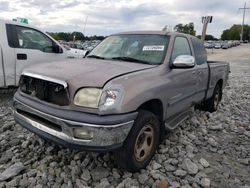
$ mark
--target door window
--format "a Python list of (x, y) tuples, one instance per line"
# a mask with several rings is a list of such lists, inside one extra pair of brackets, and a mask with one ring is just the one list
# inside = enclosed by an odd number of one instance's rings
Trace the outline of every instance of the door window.
[(48, 37), (42, 33), (36, 30), (29, 28), (24, 27), (16, 26), (17, 38), (18, 42), (18, 46), (19, 48), (32, 49), (36, 49), (45, 52), (49, 53), (53, 53), (53, 41)]
[(193, 47), (195, 54), (195, 58), (198, 65), (205, 64), (207, 61), (207, 57), (206, 53), (207, 54), (204, 46), (202, 42), (202, 41), (197, 38), (194, 38), (194, 36), (191, 40), (193, 45)]
[(190, 47), (188, 42), (186, 38), (182, 37), (176, 37), (174, 44), (173, 53), (172, 51), (171, 61), (173, 62), (177, 56), (178, 57), (180, 55), (192, 55)]

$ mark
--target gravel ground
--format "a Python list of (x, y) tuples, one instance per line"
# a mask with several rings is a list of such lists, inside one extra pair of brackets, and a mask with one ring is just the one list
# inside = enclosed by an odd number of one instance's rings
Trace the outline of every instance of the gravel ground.
[(0, 187), (76, 187), (80, 188), (85, 187), (105, 188), (112, 187), (156, 187), (161, 188), (168, 187), (229, 187), (236, 188), (240, 187), (249, 188), (250, 184), (250, 84), (250, 56), (249, 45), (244, 45), (225, 51), (220, 50), (208, 55), (209, 59), (230, 60), (230, 56), (237, 56), (238, 58), (232, 57), (231, 67), (232, 71), (228, 85), (224, 91), (223, 99), (218, 111), (214, 113), (195, 111), (191, 117), (184, 122), (174, 131), (167, 134), (165, 138), (147, 169), (141, 171), (137, 173), (130, 173), (126, 172), (115, 165), (112, 155), (108, 153), (104, 154), (91, 153), (74, 150), (70, 150), (47, 142), (35, 135), (15, 124), (13, 117), (12, 99), (12, 95), (1, 94), (0, 101)]

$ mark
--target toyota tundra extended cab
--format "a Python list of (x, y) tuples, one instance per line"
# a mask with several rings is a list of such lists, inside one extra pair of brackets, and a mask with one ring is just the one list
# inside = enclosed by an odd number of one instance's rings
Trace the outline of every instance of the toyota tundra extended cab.
[(92, 151), (114, 151), (116, 162), (129, 171), (133, 172), (147, 166), (158, 146), (163, 133), (174, 128), (190, 115), (190, 110), (195, 106), (211, 112), (216, 110), (222, 97), (222, 92), (228, 80), (229, 64), (225, 62), (209, 62), (202, 42), (195, 37), (179, 33), (156, 31), (127, 32), (111, 35), (98, 45), (85, 59), (71, 62), (49, 63), (51, 62), (36, 65), (26, 68), (22, 74), (19, 88), (14, 97), (15, 117), (16, 122), (22, 126), (46, 139), (68, 147)]

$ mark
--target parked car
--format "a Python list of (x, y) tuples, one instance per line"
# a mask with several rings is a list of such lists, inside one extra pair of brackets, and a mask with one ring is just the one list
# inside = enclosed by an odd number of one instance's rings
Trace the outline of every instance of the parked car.
[(222, 49), (226, 49), (230, 48), (230, 46), (228, 42), (226, 41), (225, 40), (222, 44), (222, 48), (221, 46)]
[(154, 154), (166, 129), (171, 130), (175, 129), (181, 122), (187, 118), (195, 105), (199, 108), (211, 112), (216, 111), (222, 96), (223, 89), (227, 83), (229, 70), (229, 64), (225, 62), (207, 61), (207, 55), (203, 44), (198, 38), (185, 34), (160, 31), (142, 31), (138, 32), (126, 32), (109, 36), (95, 48), (85, 59), (72, 62), (49, 63), (35, 65), (24, 70), (21, 77), (19, 89), (14, 96), (15, 119), (17, 123), (40, 136), (59, 144), (69, 147), (92, 151), (114, 151), (115, 158), (119, 165), (129, 171), (134, 172), (147, 166)]
[(67, 52), (67, 57), (70, 58), (75, 58), (79, 59), (84, 58), (87, 52), (87, 50), (84, 50), (82, 46), (77, 44), (70, 44), (67, 49), (66, 54)]
[(211, 42), (205, 42), (204, 44), (205, 48), (209, 49), (214, 48), (214, 44)]
[(215, 43), (214, 48), (216, 49), (220, 49), (222, 46), (220, 42), (216, 42), (218, 43)]
[(12, 21), (0, 20), (0, 88), (18, 85), (19, 78), (23, 69), (31, 64), (35, 64), (43, 62), (60, 61), (66, 59), (66, 54), (62, 46), (60, 46), (58, 42), (45, 33), (33, 26)]

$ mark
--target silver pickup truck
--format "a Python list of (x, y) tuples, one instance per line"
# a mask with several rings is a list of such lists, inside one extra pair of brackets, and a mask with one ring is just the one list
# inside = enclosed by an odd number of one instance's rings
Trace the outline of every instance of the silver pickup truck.
[(195, 37), (179, 33), (156, 31), (128, 32), (111, 35), (98, 45), (85, 59), (69, 62), (51, 62), (35, 65), (25, 69), (21, 76), (19, 88), (14, 97), (15, 117), (16, 122), (22, 126), (46, 139), (63, 145), (67, 147), (93, 151), (113, 151), (117, 162), (128, 171), (134, 172), (147, 166), (153, 156), (166, 129), (170, 130), (176, 128), (190, 113), (190, 109), (196, 106), (203, 110), (212, 112), (216, 110), (222, 97), (222, 91), (228, 81), (229, 64), (225, 62), (209, 62), (202, 42)]

